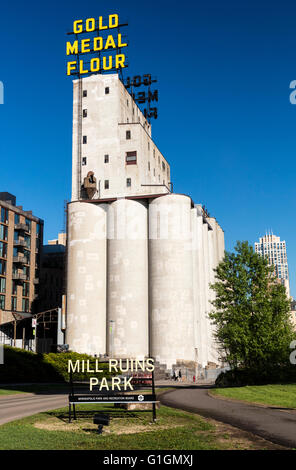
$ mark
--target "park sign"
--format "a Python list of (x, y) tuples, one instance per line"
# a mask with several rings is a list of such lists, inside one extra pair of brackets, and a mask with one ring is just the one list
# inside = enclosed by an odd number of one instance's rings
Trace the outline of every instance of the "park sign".
[[(76, 406), (80, 404), (88, 404), (92, 403), (99, 404), (136, 404), (141, 405), (152, 404), (153, 422), (156, 418), (156, 399), (154, 379), (154, 359), (148, 358), (143, 360), (125, 359), (111, 359), (107, 362), (102, 362), (97, 359), (93, 360), (68, 360), (68, 371), (70, 379), (69, 410), (69, 423), (71, 420), (73, 406), (74, 419), (76, 419)], [(75, 381), (75, 374), (81, 375), (86, 373), (89, 378), (89, 383), (79, 380)], [(104, 371), (101, 364), (108, 364), (108, 377), (102, 375)], [(82, 390), (84, 386), (88, 387), (86, 391)]]
[(105, 19), (101, 16), (97, 19), (93, 18), (89, 18), (85, 20), (80, 19), (73, 21), (73, 31), (66, 33), (74, 37), (67, 41), (66, 46), (66, 56), (76, 56), (67, 61), (67, 75), (85, 76), (94, 73), (101, 73), (121, 70), (127, 66), (126, 61), (126, 55), (122, 52), (122, 48), (126, 48), (128, 44), (123, 36), (120, 29), (128, 24), (126, 23), (120, 23), (118, 14), (111, 14)]
[[(97, 389), (99, 392), (110, 391), (134, 391), (133, 381), (135, 380), (134, 374), (140, 372), (148, 372), (150, 373), (154, 371), (154, 359), (148, 358), (144, 360), (122, 359), (109, 359), (108, 364), (108, 370), (109, 374), (120, 374), (120, 376), (113, 376), (109, 378), (102, 376), (99, 378), (95, 376), (89, 378), (89, 391), (92, 392)], [(104, 369), (101, 369), (102, 362), (95, 358), (95, 361), (85, 360), (76, 360), (74, 363), (72, 360), (68, 360), (68, 372), (71, 378), (75, 373), (100, 374), (104, 373)], [(121, 374), (125, 374), (129, 374), (124, 376)]]

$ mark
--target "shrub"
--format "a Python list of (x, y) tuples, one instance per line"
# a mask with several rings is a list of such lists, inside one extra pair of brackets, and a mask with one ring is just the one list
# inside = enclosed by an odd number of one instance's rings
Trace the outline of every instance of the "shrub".
[[(26, 383), (31, 382), (35, 383), (46, 382), (64, 382), (69, 380), (68, 367), (68, 360), (72, 359), (73, 363), (78, 360), (89, 360), (93, 370), (94, 358), (85, 354), (81, 354), (73, 352), (41, 354), (38, 354), (21, 349), (5, 346), (4, 349), (4, 364), (0, 366), (0, 383)], [(86, 380), (95, 375), (94, 373), (76, 373), (72, 376), (74, 380)], [(100, 368), (105, 372), (99, 375), (107, 377), (111, 375), (108, 371), (108, 364), (100, 364)]]
[(288, 363), (288, 365), (282, 365), (278, 367), (250, 369), (251, 368), (238, 368), (223, 372), (218, 376), (215, 382), (216, 387), (237, 387), (249, 385), (260, 385), (273, 384), (292, 383), (296, 383), (296, 367)]

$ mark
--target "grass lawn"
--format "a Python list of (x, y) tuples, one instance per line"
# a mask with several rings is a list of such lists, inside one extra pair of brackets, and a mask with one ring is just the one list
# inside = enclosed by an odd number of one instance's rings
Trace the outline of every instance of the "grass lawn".
[(253, 403), (263, 404), (291, 408), (296, 408), (296, 384), (288, 384), (284, 385), (272, 385), (250, 386), (227, 388), (219, 388), (210, 390), (211, 394), (232, 399), (240, 400)]
[[(111, 415), (110, 426), (104, 427), (104, 434), (97, 435), (97, 426), (92, 423), (92, 414), (88, 413), (83, 417), (79, 413), (78, 420), (68, 424), (67, 408), (42, 413), (0, 426), (0, 449), (18, 450), (22, 449), (67, 450), (133, 450), (141, 449), (154, 450), (234, 449), (253, 449), (255, 444), (250, 441), (244, 441), (241, 437), (234, 439), (228, 429), (218, 429), (216, 425), (194, 414), (162, 406), (157, 412), (157, 423), (151, 423), (151, 412), (136, 413), (117, 410)], [(79, 410), (97, 409), (104, 412), (109, 409), (109, 405), (80, 405)]]

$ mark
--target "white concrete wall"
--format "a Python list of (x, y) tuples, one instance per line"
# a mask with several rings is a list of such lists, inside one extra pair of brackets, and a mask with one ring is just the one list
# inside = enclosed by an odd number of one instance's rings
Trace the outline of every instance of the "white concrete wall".
[(104, 204), (98, 205), (76, 202), (68, 205), (68, 228), (67, 261), (67, 319), (66, 342), (71, 350), (89, 354), (105, 354), (106, 350), (106, 218), (106, 212), (107, 208)]
[[(119, 79), (117, 74), (95, 75), (82, 79), (82, 91), (87, 90), (87, 96), (82, 98), (82, 111), (87, 109), (87, 117), (82, 117), (82, 125), (81, 140), (86, 135), (87, 143), (81, 143), (82, 154), (81, 159), (86, 158), (86, 165), (81, 165), (81, 184), (89, 171), (93, 171), (97, 181), (97, 190), (92, 199), (120, 197), (131, 195), (167, 193), (168, 189), (161, 187), (141, 186), (145, 184), (165, 184), (167, 187), (170, 180), (170, 169), (169, 165), (151, 138), (151, 126), (147, 121), (132, 98)], [(78, 80), (74, 80), (73, 85), (73, 144), (72, 167), (72, 201), (77, 200), (79, 191), (77, 185), (78, 163), (78, 145), (77, 141), (78, 125)], [(126, 165), (126, 155), (127, 151), (137, 151), (137, 165)], [(131, 187), (127, 187), (126, 181), (130, 177), (132, 181)], [(132, 139), (126, 139), (126, 131), (130, 131)], [(105, 189), (104, 181), (109, 180), (109, 189)], [(109, 163), (104, 162), (104, 155), (109, 155)], [(105, 95), (105, 88), (109, 87), (109, 93)], [(150, 171), (147, 167), (150, 162)]]
[[(214, 292), (209, 290), (209, 284), (214, 282), (214, 268), (221, 259), (224, 251), (224, 233), (214, 218), (206, 220), (199, 204), (192, 209), (192, 201), (187, 195), (170, 194), (148, 201), (120, 199), (108, 204), (80, 202), (69, 203), (68, 244), (67, 332), (67, 340), (71, 349), (92, 354), (109, 354), (116, 357), (141, 359), (149, 354), (170, 368), (179, 361), (205, 367), (210, 362), (218, 363), (218, 353), (214, 338), (214, 330), (208, 315), (213, 308), (210, 302), (214, 299)], [(109, 328), (111, 319), (114, 323), (112, 341), (110, 341)]]
[(148, 261), (147, 220), (148, 212), (145, 202), (121, 199), (108, 206), (108, 260), (107, 317), (109, 326), (112, 319), (114, 324), (113, 342), (108, 335), (108, 353), (114, 357), (142, 359), (148, 355)]
[(149, 206), (149, 261), (150, 287), (149, 294), (151, 318), (151, 353), (159, 362), (167, 364), (169, 368), (179, 360), (194, 361), (195, 357), (194, 325), (194, 311), (192, 242), (191, 213), (191, 200), (186, 196), (173, 194), (155, 199)]

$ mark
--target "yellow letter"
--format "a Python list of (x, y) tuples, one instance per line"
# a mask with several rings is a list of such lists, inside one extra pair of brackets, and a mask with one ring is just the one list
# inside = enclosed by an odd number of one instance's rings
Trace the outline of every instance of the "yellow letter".
[(71, 75), (71, 70), (76, 70), (76, 66), (77, 62), (75, 61), (71, 61), (67, 63), (67, 75)]
[(121, 390), (120, 386), (120, 382), (121, 382), (120, 378), (116, 377), (112, 377), (112, 385), (111, 387), (113, 391), (115, 389), (115, 385), (119, 391)]
[(84, 70), (83, 67), (83, 60), (80, 60), (80, 65), (79, 70), (80, 74), (88, 73), (89, 72), (88, 70)]
[(118, 47), (124, 47), (128, 45), (127, 43), (122, 43), (122, 34), (118, 34)]
[(93, 387), (94, 386), (98, 384), (98, 379), (94, 377), (91, 377), (90, 380), (90, 391), (92, 391)]
[(88, 46), (90, 46), (89, 42), (90, 44), (90, 39), (82, 39), (81, 42), (81, 53), (90, 52), (90, 47)]
[(71, 43), (67, 41), (66, 48), (66, 53), (67, 55), (74, 54), (78, 54), (78, 40), (74, 41), (73, 45), (71, 45)]
[(91, 72), (95, 72), (99, 71), (100, 67), (100, 59), (98, 58), (92, 58), (90, 62), (90, 68)]
[(77, 372), (79, 372), (79, 361), (78, 359), (75, 363), (75, 366), (73, 366), (73, 364), (72, 360), (68, 360), (68, 371), (69, 373), (72, 368), (72, 372), (76, 373), (76, 369), (77, 367)]
[(99, 18), (99, 30), (105, 29), (109, 29), (108, 28), (107, 26), (103, 26), (103, 18), (101, 15)]
[(89, 32), (94, 31), (95, 29), (95, 20), (94, 18), (90, 18), (86, 20), (86, 31)]
[(150, 358), (148, 359), (147, 360), (147, 370), (151, 372), (154, 371), (154, 359)]
[(107, 57), (104, 56), (103, 59), (103, 70), (108, 70), (112, 69), (112, 56), (108, 56), (109, 60), (109, 64), (108, 66), (106, 65)]
[[(101, 37), (95, 37), (94, 40), (94, 51), (98, 51), (103, 49), (103, 38)], [(96, 44), (99, 42), (99, 45)]]
[(109, 359), (109, 372), (113, 371), (112, 370), (112, 367), (116, 373), (117, 371), (118, 373), (117, 364), (118, 366), (118, 361), (115, 359)]
[(108, 35), (105, 45), (104, 49), (108, 49), (109, 47), (116, 48), (116, 45), (114, 39), (112, 35)]
[(125, 55), (123, 54), (119, 54), (117, 55), (116, 56), (116, 64), (115, 68), (125, 67), (124, 63), (125, 61)]
[(114, 15), (109, 15), (109, 28), (114, 28), (118, 26), (118, 14), (112, 14)]
[(109, 391), (109, 388), (106, 377), (103, 377), (101, 382), (99, 390), (100, 390), (101, 392), (102, 388), (107, 388), (105, 389)]
[(78, 20), (74, 21), (73, 25), (73, 29), (74, 33), (81, 33), (83, 30), (83, 20)]

